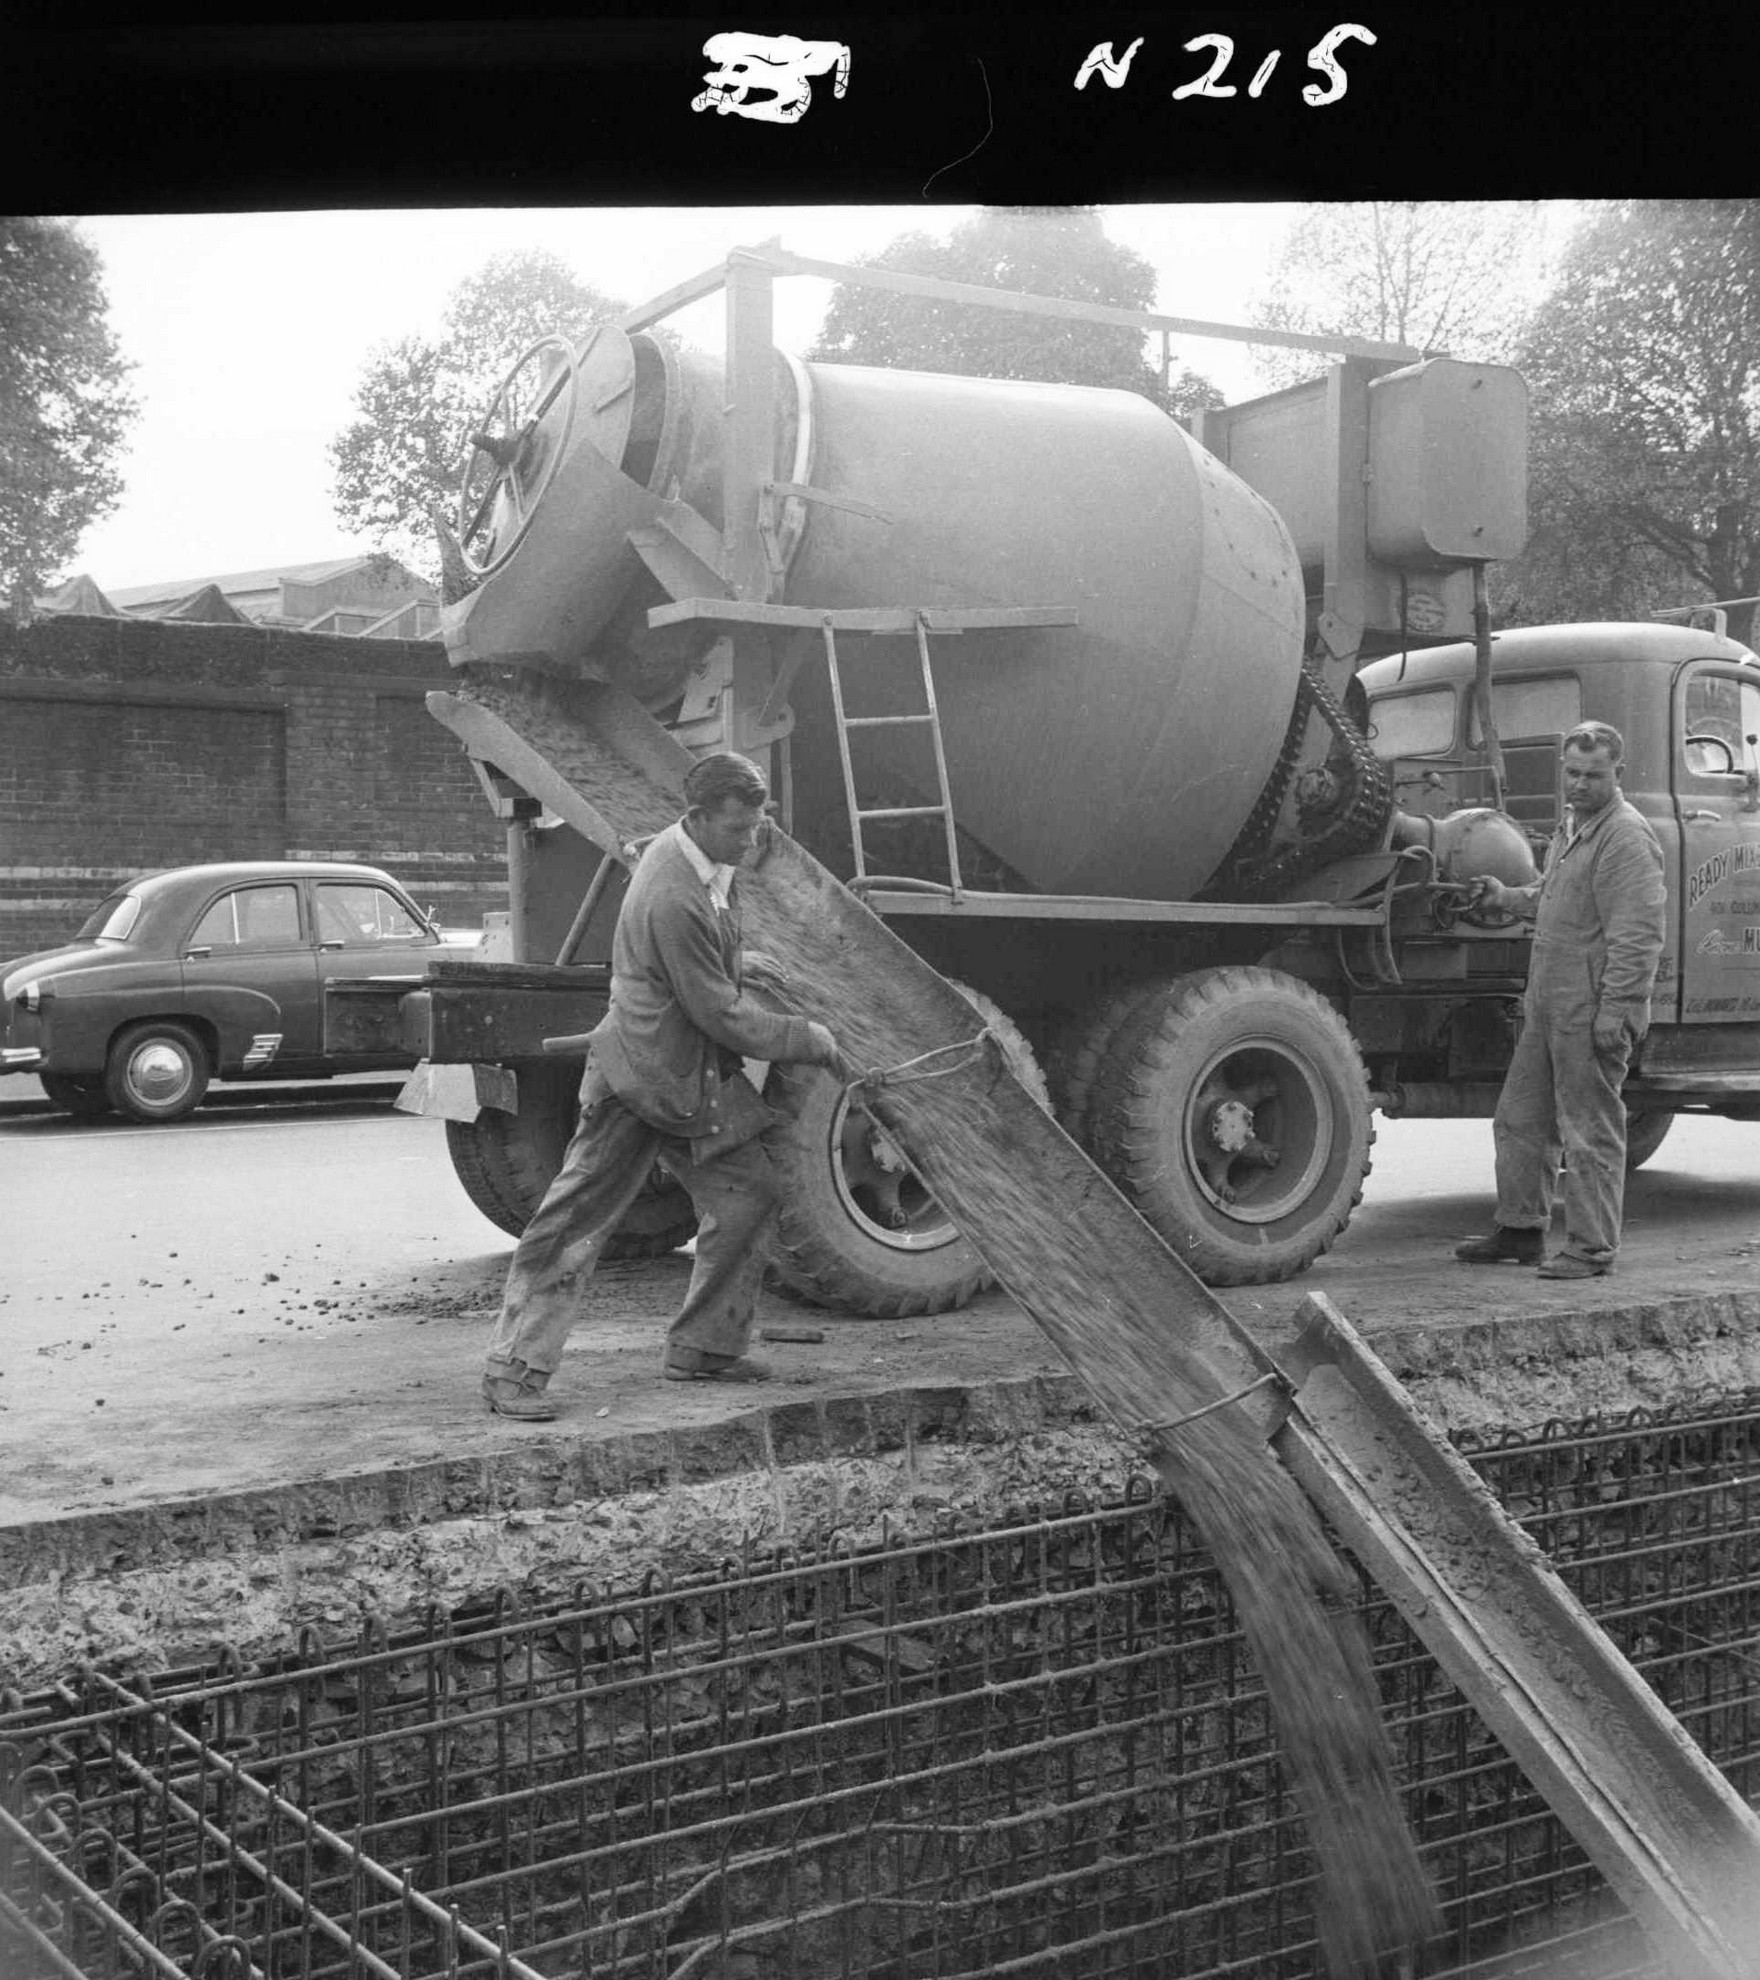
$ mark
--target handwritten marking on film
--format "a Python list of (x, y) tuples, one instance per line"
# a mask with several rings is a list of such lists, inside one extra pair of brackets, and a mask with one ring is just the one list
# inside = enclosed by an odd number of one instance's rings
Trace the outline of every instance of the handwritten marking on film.
[[(1355, 23), (1341, 23), (1332, 27), (1308, 53), (1307, 64), (1326, 79), (1324, 84), (1310, 82), (1302, 90), (1303, 101), (1311, 107), (1325, 107), (1344, 98), (1349, 80), (1335, 55), (1345, 40), (1356, 39), (1372, 47), (1378, 42), (1375, 33)], [(1186, 53), (1212, 52), (1206, 72), (1170, 92), (1175, 101), (1190, 97), (1231, 98), (1238, 94), (1236, 86), (1221, 80), (1236, 52), (1233, 38), (1223, 33), (1198, 34), (1183, 44)], [(1113, 42), (1098, 43), (1082, 62), (1074, 77), (1074, 87), (1081, 91), (1096, 74), (1109, 89), (1122, 89), (1144, 37), (1133, 40), (1121, 58), (1115, 55)], [(1280, 60), (1281, 50), (1272, 49), (1261, 62), (1246, 90), (1250, 99), (1259, 98)]]
[(712, 107), (719, 113), (778, 123), (797, 123), (813, 101), (810, 77), (832, 75), (834, 97), (846, 95), (850, 70), (850, 47), (833, 41), (805, 41), (793, 36), (766, 36), (728, 31), (709, 37), (702, 51), (716, 67), (705, 74), (706, 88), (692, 100), (692, 110), (700, 112)]

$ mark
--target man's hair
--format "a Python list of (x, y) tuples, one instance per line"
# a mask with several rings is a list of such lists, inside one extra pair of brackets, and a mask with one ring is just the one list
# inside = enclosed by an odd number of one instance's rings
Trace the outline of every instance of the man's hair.
[(1563, 738), (1562, 749), (1576, 748), (1587, 751), (1605, 750), (1609, 752), (1612, 764), (1617, 767), (1623, 763), (1624, 744), (1622, 734), (1610, 724), (1595, 720), (1586, 720), (1575, 725)]
[(750, 759), (733, 752), (714, 752), (693, 763), (684, 780), (684, 793), (687, 805), (693, 811), (714, 812), (725, 800), (734, 799), (749, 805), (761, 805), (769, 799), (769, 787), (763, 773)]

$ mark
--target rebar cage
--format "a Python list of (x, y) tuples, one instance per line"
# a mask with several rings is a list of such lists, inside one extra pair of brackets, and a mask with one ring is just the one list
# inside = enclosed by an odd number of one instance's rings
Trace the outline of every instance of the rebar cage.
[[(107, 1980), (124, 1975), (260, 1980), (579, 1975), (584, 1980), (918, 1980), (925, 1975), (1298, 1977), (1317, 1973), (1310, 1855), (1282, 1778), (1266, 1701), (1214, 1568), (1175, 1509), (1142, 1483), (1108, 1506), (1069, 1504), (981, 1532), (960, 1529), (741, 1560), (711, 1577), (455, 1613), (394, 1637), (372, 1622), (346, 1651), (305, 1632), (289, 1656), (250, 1668), (230, 1653), (201, 1669), (122, 1679), (93, 1669), (0, 1711), (0, 1972), (9, 1980)], [(1737, 1790), (1753, 1801), (1760, 1778), (1760, 1646), (1756, 1643), (1760, 1390), (1735, 1399), (1457, 1443)], [(1384, 1599), (1365, 1582), (1361, 1601), (1407, 1805), (1448, 1924), (1416, 1970), (1450, 1976), (1651, 1976), (1645, 1946), (1592, 1867)]]

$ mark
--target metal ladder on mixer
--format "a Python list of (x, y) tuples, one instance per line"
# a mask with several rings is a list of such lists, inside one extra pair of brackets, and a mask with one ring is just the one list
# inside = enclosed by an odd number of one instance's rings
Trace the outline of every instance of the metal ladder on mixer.
[[(847, 712), (833, 625), (828, 615), (822, 630), (851, 835), (854, 864), (853, 888), (856, 892), (879, 879), (868, 871), (864, 826), (871, 821), (937, 817), (942, 820), (953, 899), (960, 899), (963, 892), (950, 787), (928, 640), (927, 614), (916, 613), (913, 626), (924, 698), (923, 709), (892, 714), (853, 716)], [(932, 744), (940, 803), (920, 806), (863, 806), (857, 791), (850, 741), (851, 729), (927, 727)], [(901, 884), (896, 876), (884, 876), (889, 885)], [(935, 883), (906, 881), (907, 885), (927, 886)]]

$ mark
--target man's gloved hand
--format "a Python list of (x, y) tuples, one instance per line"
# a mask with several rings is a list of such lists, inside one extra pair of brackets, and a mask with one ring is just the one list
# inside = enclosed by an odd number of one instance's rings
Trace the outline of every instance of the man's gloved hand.
[(1627, 1026), (1623, 1015), (1598, 1013), (1593, 1020), (1592, 1034), (1595, 1051), (1611, 1057), (1623, 1048), (1627, 1035)]
[(816, 1021), (808, 1021), (808, 1031), (815, 1049), (806, 1059), (805, 1063), (822, 1065), (835, 1072), (841, 1072), (843, 1068), (842, 1057), (833, 1033), (824, 1025)]
[(1507, 897), (1510, 891), (1497, 876), (1487, 874), (1475, 877), (1469, 883), (1470, 891), (1468, 899), (1468, 908), (1489, 910), (1494, 913), (1508, 913)]

